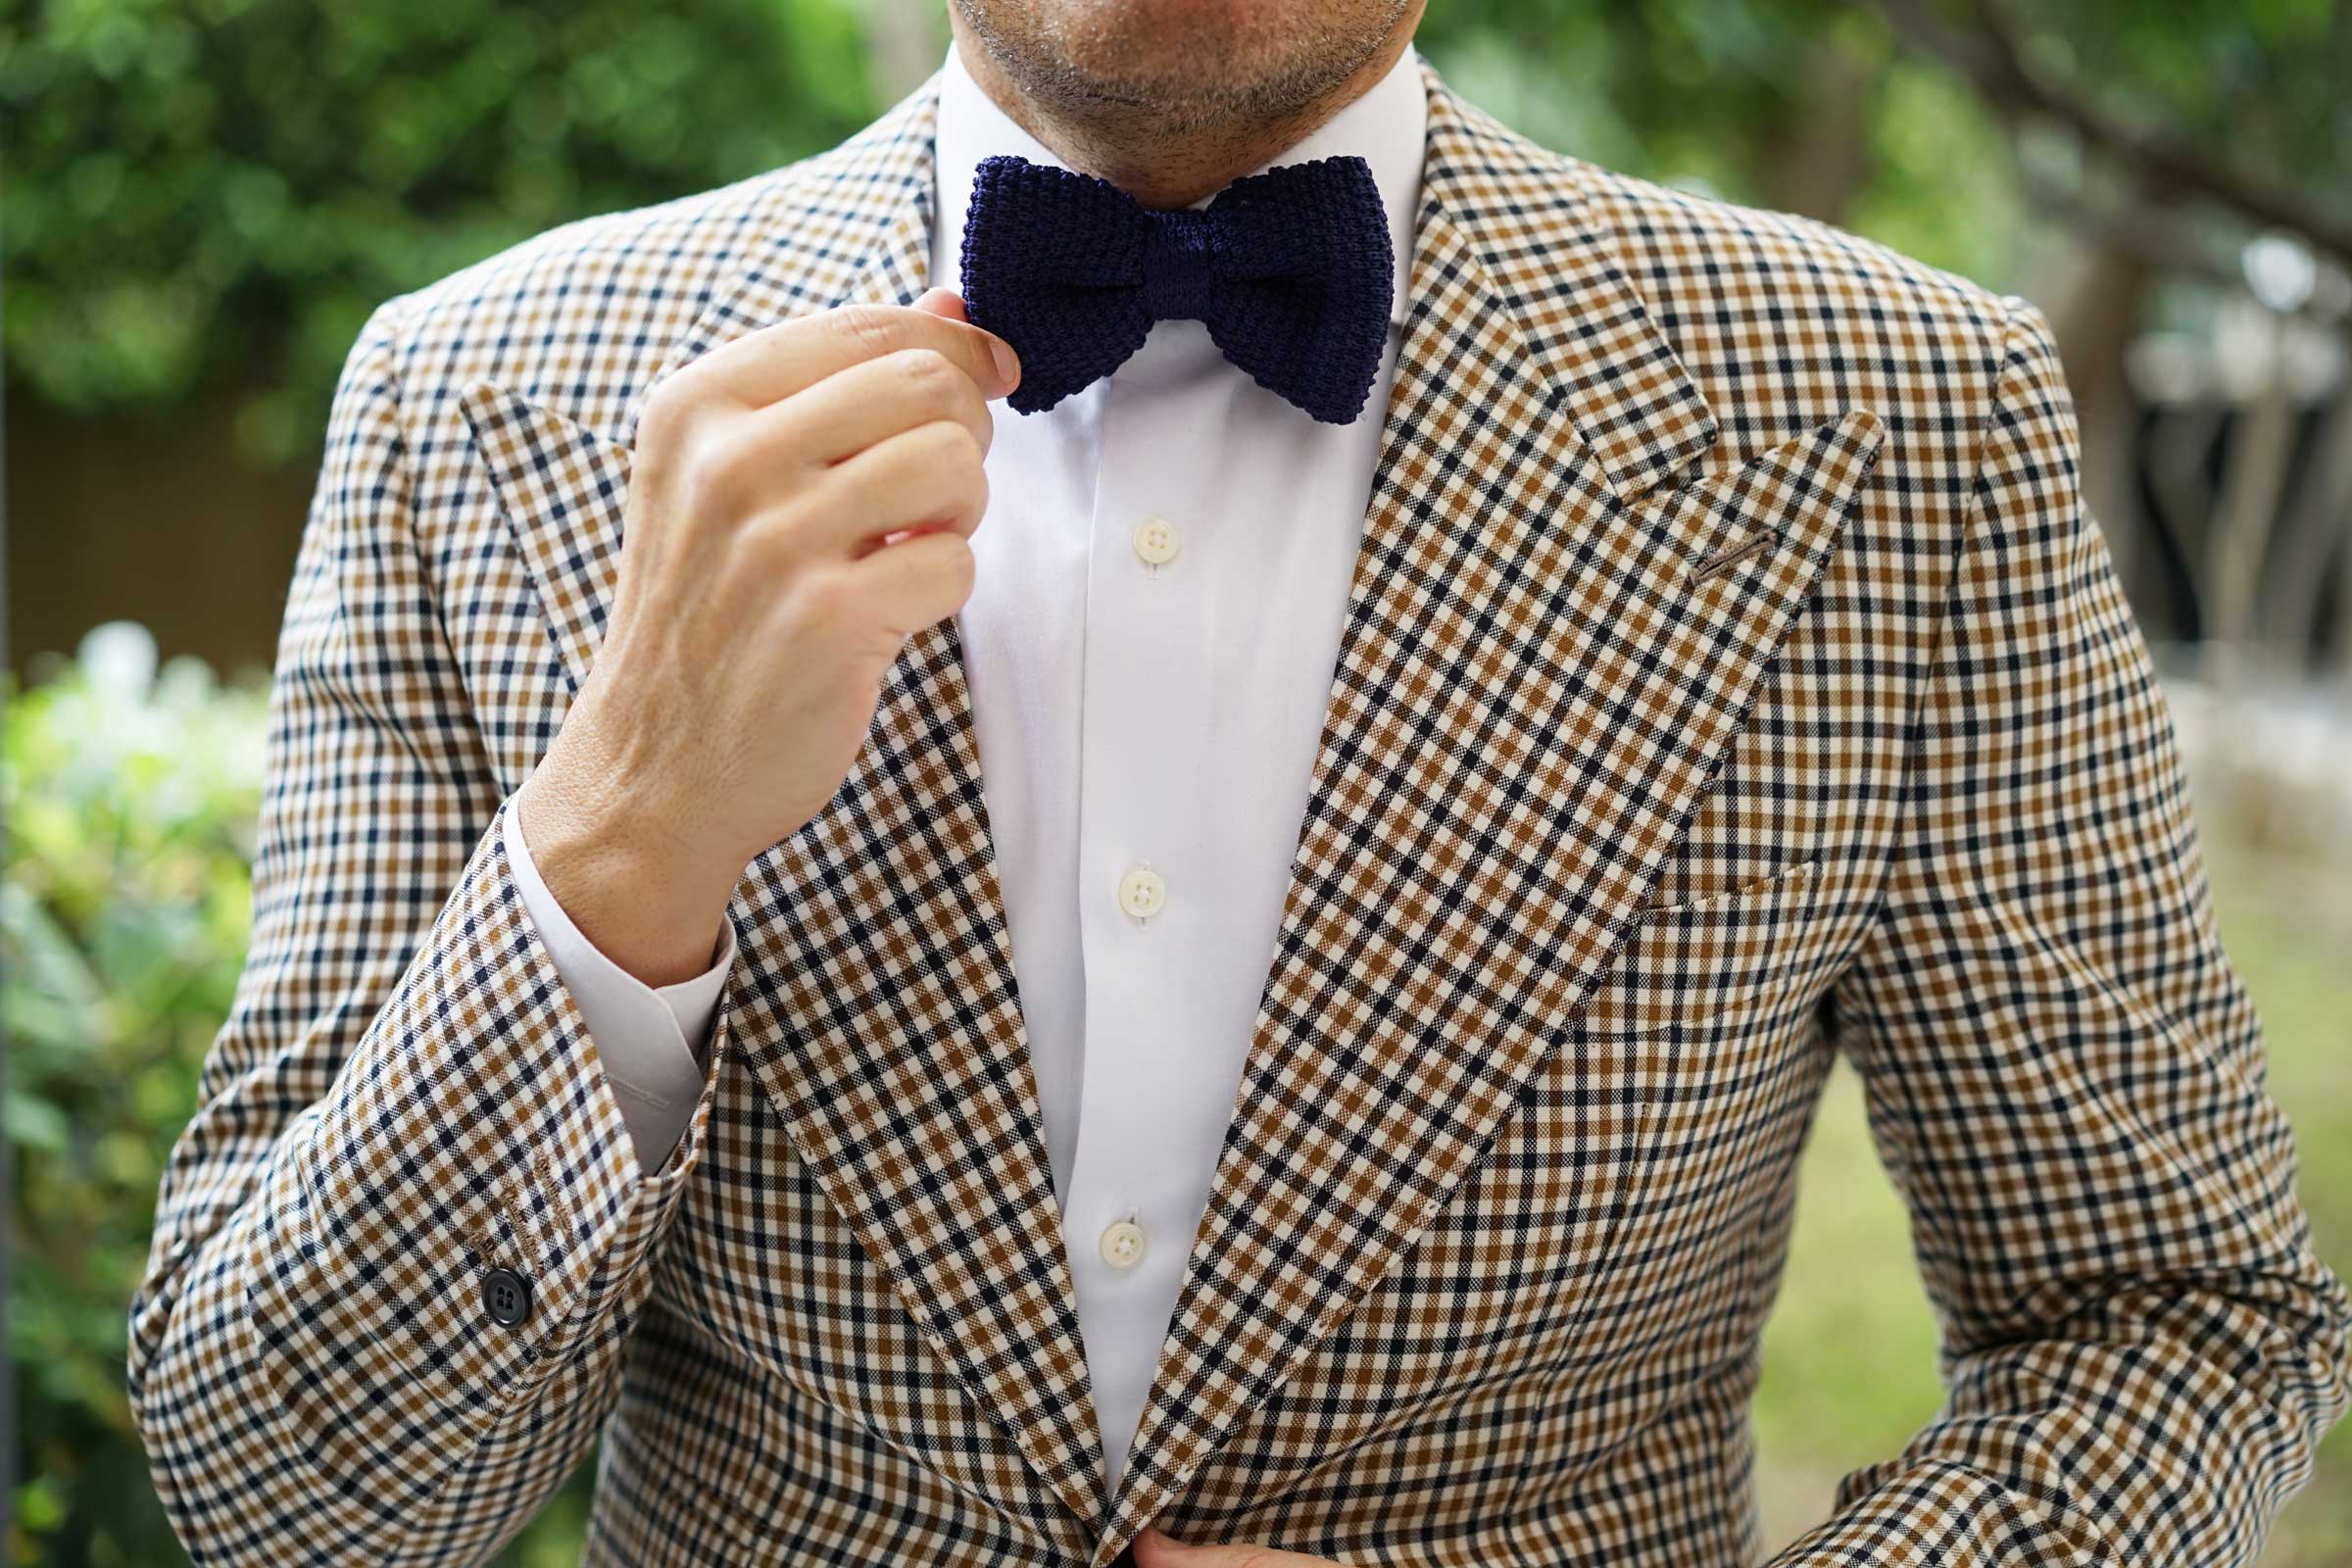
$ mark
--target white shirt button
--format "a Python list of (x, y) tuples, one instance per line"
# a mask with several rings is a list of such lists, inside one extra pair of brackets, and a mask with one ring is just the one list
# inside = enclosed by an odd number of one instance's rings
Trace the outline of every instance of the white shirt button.
[(1131, 1220), (1120, 1220), (1107, 1227), (1101, 1238), (1100, 1249), (1103, 1261), (1112, 1268), (1120, 1270), (1130, 1269), (1140, 1262), (1144, 1254), (1146, 1236), (1140, 1225)]
[(1178, 551), (1177, 535), (1173, 526), (1166, 518), (1152, 516), (1138, 524), (1132, 535), (1133, 548), (1140, 559), (1155, 567), (1173, 559)]
[(1119, 905), (1126, 912), (1139, 918), (1145, 918), (1157, 912), (1164, 904), (1166, 893), (1164, 880), (1148, 866), (1137, 866), (1126, 872), (1118, 886)]

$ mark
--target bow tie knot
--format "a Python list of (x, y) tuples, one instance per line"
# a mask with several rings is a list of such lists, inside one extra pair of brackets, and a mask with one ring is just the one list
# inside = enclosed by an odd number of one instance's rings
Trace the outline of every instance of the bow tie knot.
[(1360, 158), (1329, 158), (1271, 170), (1226, 186), (1203, 210), (1152, 211), (1104, 180), (1002, 155), (979, 164), (962, 238), (963, 294), (968, 319), (1005, 339), (1021, 358), (1023, 379), (1007, 401), (1018, 413), (1040, 413), (1118, 368), (1161, 319), (1200, 319), (1230, 362), (1320, 421), (1347, 424), (1362, 411), (1385, 350), (1393, 287), (1393, 261), (1386, 213), (1368, 165)]
[(1215, 222), (1206, 212), (1186, 211), (1150, 214), (1143, 259), (1143, 305), (1156, 319), (1203, 319), (1208, 313), (1214, 280), (1213, 256)]

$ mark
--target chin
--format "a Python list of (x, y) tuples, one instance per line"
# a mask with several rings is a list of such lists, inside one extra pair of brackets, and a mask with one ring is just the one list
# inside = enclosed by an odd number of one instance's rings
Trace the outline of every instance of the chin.
[(1236, 68), (1252, 59), (1280, 53), (1283, 39), (1315, 12), (1317, 6), (1274, 0), (1038, 0), (1035, 11), (1043, 34), (1073, 73), (1113, 85), (1124, 82), (1158, 82)]
[(1051, 31), (1074, 45), (1126, 51), (1190, 42), (1281, 34), (1287, 24), (1311, 21), (1329, 7), (1321, 0), (970, 0), (971, 7), (1002, 17), (1025, 15), (1033, 27)]
[(1406, 9), (1405, 0), (955, 0), (957, 10), (1010, 74), (1042, 98), (1172, 108), (1196, 102), (1232, 103), (1260, 93), (1275, 99), (1320, 92), (1380, 47)]

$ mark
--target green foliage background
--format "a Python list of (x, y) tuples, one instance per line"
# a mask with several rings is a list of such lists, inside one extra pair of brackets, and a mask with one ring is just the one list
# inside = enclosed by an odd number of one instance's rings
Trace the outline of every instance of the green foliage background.
[(222, 689), (193, 661), (176, 662), (157, 678), (152, 642), (134, 628), (115, 627), (92, 637), (83, 662), (55, 681), (8, 701), (5, 717), (7, 876), (0, 888), (0, 1001), (10, 1036), (5, 1124), (12, 1147), (10, 1341), (21, 1466), (11, 1561), (145, 1565), (181, 1561), (149, 1483), (123, 1389), (127, 1302), (141, 1276), (164, 1159), (193, 1108), (198, 1069), (242, 967), (251, 908), (249, 865), (262, 761), (264, 695), (258, 684)]
[(9, 176), (0, 206), (10, 253), (4, 327), (11, 382), (48, 404), (75, 411), (171, 408), (228, 380), (244, 400), (241, 433), (257, 457), (309, 452), (338, 367), (371, 307), (570, 218), (678, 196), (775, 165), (854, 131), (874, 107), (857, 13), (837, 0), (449, 0), (318, 6), (302, 0), (14, 0), (0, 41), (0, 112), (9, 123)]

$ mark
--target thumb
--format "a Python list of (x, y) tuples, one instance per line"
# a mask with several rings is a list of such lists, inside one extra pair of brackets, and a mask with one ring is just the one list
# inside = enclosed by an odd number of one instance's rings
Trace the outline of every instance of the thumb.
[[(963, 301), (955, 291), (935, 287), (927, 290), (912, 303), (912, 309), (961, 323), (970, 324)], [(975, 327), (987, 339), (990, 352), (1000, 376), (1002, 390), (990, 396), (1002, 396), (1017, 387), (1021, 375), (1018, 354), (998, 335)]]
[(1152, 1527), (1147, 1527), (1133, 1541), (1133, 1555), (1137, 1568), (1175, 1568), (1179, 1564), (1198, 1559), (1198, 1553)]
[(1183, 1544), (1152, 1527), (1148, 1527), (1133, 1540), (1134, 1557), (1137, 1568), (1216, 1568), (1233, 1560), (1235, 1555), (1223, 1546)]
[(933, 288), (926, 291), (913, 302), (912, 308), (959, 322), (968, 322), (968, 318), (960, 296), (947, 288)]

